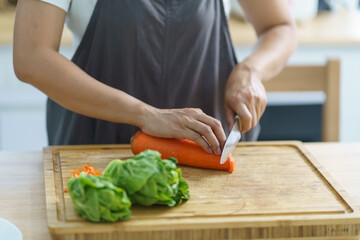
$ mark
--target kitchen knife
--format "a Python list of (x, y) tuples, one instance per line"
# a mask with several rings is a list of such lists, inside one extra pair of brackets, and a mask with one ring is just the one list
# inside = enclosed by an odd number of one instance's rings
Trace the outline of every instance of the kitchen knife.
[(221, 156), (220, 160), (220, 164), (224, 164), (227, 160), (228, 159), (228, 155), (232, 152), (241, 138), (241, 132), (240, 134), (241, 126), (241, 121), (237, 115), (234, 120), (234, 124), (230, 133), (225, 143)]

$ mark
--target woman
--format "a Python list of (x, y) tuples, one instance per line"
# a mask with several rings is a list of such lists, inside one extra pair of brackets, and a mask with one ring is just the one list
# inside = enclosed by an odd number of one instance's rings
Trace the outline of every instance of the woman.
[[(225, 134), (232, 125), (235, 114), (241, 118), (243, 134), (256, 126), (266, 107), (266, 94), (262, 83), (278, 73), (296, 47), (296, 35), (295, 24), (289, 13), (286, 0), (239, 0), (248, 20), (254, 27), (259, 37), (256, 47), (252, 54), (239, 64), (236, 60), (229, 35), (222, 1), (217, 0), (53, 0), (18, 0), (14, 37), (14, 67), (17, 77), (44, 92), (49, 98), (47, 105), (47, 125), (49, 144), (94, 144), (127, 143), (138, 128), (151, 135), (168, 138), (186, 138), (194, 141), (209, 153), (220, 154), (226, 138)], [(76, 39), (82, 39), (71, 62), (58, 53), (65, 18)]]

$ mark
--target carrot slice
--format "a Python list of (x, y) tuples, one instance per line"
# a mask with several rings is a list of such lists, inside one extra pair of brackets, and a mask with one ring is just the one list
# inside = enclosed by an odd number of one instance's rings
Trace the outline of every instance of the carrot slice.
[(184, 165), (196, 167), (213, 169), (226, 170), (229, 172), (233, 172), (235, 169), (235, 160), (230, 153), (228, 159), (225, 164), (220, 164), (220, 156), (208, 153), (202, 149), (199, 145), (192, 141), (183, 139), (171, 139), (154, 137), (144, 133), (142, 131), (138, 131), (132, 138), (131, 142), (131, 146), (133, 154), (137, 154), (148, 149), (159, 151), (162, 154), (162, 158), (165, 159), (172, 157), (177, 158), (179, 164)]
[(71, 175), (75, 178), (76, 178), (80, 175), (81, 171), (80, 169), (75, 169), (77, 170), (71, 170)]
[(82, 169), (71, 170), (71, 175), (75, 178), (76, 178), (81, 174), (79, 173), (84, 172), (88, 174), (89, 175), (102, 175), (101, 172), (97, 171), (92, 165), (86, 165), (81, 168)]
[[(98, 171), (91, 165), (86, 165), (84, 166), (80, 169), (71, 170), (71, 174), (75, 179), (79, 177), (80, 173), (83, 172), (87, 173), (89, 175), (97, 175), (101, 176), (102, 174), (102, 173)], [(65, 193), (69, 190), (66, 188), (64, 188), (64, 191)]]

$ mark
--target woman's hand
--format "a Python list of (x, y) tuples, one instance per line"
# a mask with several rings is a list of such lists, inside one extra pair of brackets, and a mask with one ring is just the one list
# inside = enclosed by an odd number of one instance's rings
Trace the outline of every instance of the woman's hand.
[(221, 154), (221, 150), (225, 143), (226, 137), (220, 121), (205, 114), (202, 110), (193, 108), (175, 109), (159, 109), (148, 106), (145, 112), (141, 126), (142, 131), (150, 135), (158, 137), (173, 138), (188, 139), (193, 141), (200, 145), (205, 151), (219, 155)]
[(225, 106), (227, 122), (228, 126), (232, 129), (235, 113), (240, 117), (242, 124), (241, 132), (246, 132), (257, 125), (266, 108), (267, 99), (265, 89), (261, 81), (261, 74), (257, 71), (246, 66), (246, 65), (238, 64), (232, 71), (227, 81), (225, 93)]

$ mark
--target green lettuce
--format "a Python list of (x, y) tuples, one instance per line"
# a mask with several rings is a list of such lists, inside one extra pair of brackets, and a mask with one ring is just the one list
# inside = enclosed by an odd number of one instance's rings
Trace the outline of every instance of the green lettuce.
[(181, 175), (181, 169), (176, 168), (177, 160), (174, 158), (170, 158), (165, 160), (161, 160), (161, 155), (158, 151), (147, 150), (125, 161), (117, 159), (110, 162), (102, 174), (111, 179), (115, 186), (125, 189), (132, 203), (146, 206), (150, 206), (156, 204), (171, 206), (176, 206), (189, 199), (188, 185)]
[(96, 176), (88, 175), (83, 171), (78, 178), (71, 178), (68, 182), (68, 193), (70, 194), (75, 210), (84, 218), (94, 222), (114, 222), (120, 220), (125, 220), (131, 216), (131, 210), (130, 212), (131, 203), (125, 191), (124, 190), (113, 185), (110, 179), (102, 176)]

